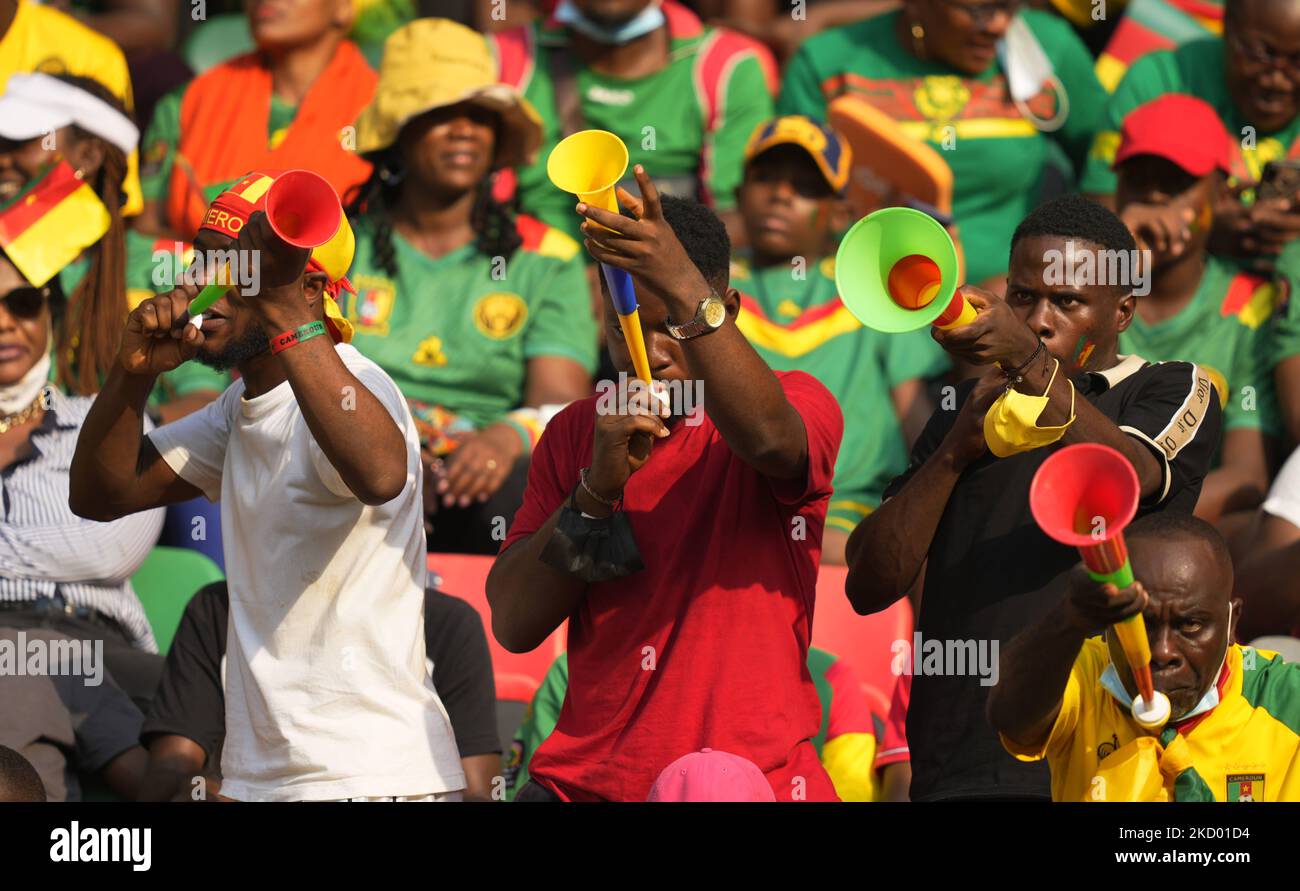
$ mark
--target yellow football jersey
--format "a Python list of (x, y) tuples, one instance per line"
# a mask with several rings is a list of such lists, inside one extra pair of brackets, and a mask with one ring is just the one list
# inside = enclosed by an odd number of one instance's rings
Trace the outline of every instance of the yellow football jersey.
[[(1180, 733), (1187, 745), (1182, 751), (1218, 801), (1300, 801), (1300, 664), (1287, 664), (1276, 653), (1237, 645), (1229, 647), (1225, 675), (1219, 677), (1220, 703), (1210, 711), (1188, 721)], [(1049, 760), (1054, 801), (1172, 801), (1175, 776), (1187, 763), (1173, 763), (1157, 740), (1134, 723), (1129, 711), (1098, 682), (1110, 661), (1105, 642), (1098, 638), (1087, 640), (1073, 666), (1063, 697), (1061, 711), (1045, 744), (1036, 748), (1021, 747), (1002, 737), (1003, 746), (1021, 761)]]

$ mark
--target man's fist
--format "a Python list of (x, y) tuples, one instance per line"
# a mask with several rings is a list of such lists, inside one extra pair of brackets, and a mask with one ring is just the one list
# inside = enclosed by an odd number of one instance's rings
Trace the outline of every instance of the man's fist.
[(198, 292), (194, 285), (183, 285), (173, 290), (145, 300), (129, 314), (119, 350), (118, 362), (128, 374), (154, 376), (171, 370), (193, 357), (204, 341), (204, 335), (200, 329), (188, 323), (187, 305)]
[(252, 214), (231, 247), (245, 255), (256, 271), (258, 282), (256, 295), (245, 298), (242, 294), (232, 300), (251, 309), (267, 327), (269, 335), (311, 321), (315, 318), (309, 310), (301, 284), (305, 267), (310, 257), (310, 250), (293, 246), (283, 241), (274, 233), (264, 212), (258, 211)]
[(1037, 347), (1038, 338), (1012, 310), (1005, 300), (990, 292), (970, 285), (960, 288), (961, 294), (979, 313), (969, 324), (949, 330), (934, 328), (931, 335), (950, 354), (977, 365), (998, 363), (1006, 367), (1015, 367), (1030, 357)]
[(1148, 595), (1141, 583), (1137, 582), (1121, 590), (1111, 583), (1101, 584), (1093, 580), (1083, 566), (1077, 566), (1068, 577), (1067, 611), (1071, 625), (1081, 631), (1090, 634), (1142, 612), (1148, 602)]
[(620, 496), (631, 474), (642, 466), (648, 459), (653, 438), (665, 437), (670, 433), (661, 418), (669, 416), (670, 410), (666, 399), (634, 380), (619, 394), (618, 409), (627, 409), (602, 412), (598, 406), (595, 423), (592, 464), (587, 483), (596, 493), (607, 500), (614, 500)]

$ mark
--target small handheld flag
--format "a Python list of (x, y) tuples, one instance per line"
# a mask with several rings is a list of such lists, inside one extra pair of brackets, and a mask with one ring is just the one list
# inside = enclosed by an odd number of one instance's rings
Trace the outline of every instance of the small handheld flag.
[[(615, 134), (601, 130), (584, 130), (570, 135), (557, 144), (548, 158), (547, 171), (552, 183), (562, 190), (576, 195), (581, 201), (614, 213), (619, 211), (614, 187), (626, 172), (628, 160), (627, 148)], [(601, 266), (638, 378), (648, 385), (651, 381), (650, 370), (640, 323), (634, 285), (629, 272), (602, 263)]]
[(61, 160), (18, 195), (0, 213), (0, 246), (17, 268), (32, 285), (41, 287), (106, 234), (111, 223), (110, 213), (93, 190), (67, 162)]

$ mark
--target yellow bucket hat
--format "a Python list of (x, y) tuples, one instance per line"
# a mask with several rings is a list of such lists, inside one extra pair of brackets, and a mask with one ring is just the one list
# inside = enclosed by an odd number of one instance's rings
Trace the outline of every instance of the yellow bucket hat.
[(427, 18), (412, 21), (392, 33), (385, 42), (375, 95), (357, 120), (357, 150), (363, 154), (388, 148), (395, 142), (402, 127), (412, 119), (428, 111), (467, 101), (498, 113), (504, 126), (497, 142), (494, 169), (531, 163), (540, 145), (542, 136), (541, 118), (531, 104), (515, 89), (497, 82), (495, 61), (483, 36), (465, 26), (447, 19)]

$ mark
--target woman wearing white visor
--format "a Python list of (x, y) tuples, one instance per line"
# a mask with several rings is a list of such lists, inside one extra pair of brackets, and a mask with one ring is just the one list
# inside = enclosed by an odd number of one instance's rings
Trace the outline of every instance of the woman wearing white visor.
[[(94, 393), (113, 362), (123, 319), (133, 306), (158, 291), (170, 290), (183, 247), (171, 242), (157, 242), (126, 228), (122, 215), (127, 159), (138, 143), (139, 131), (113, 94), (97, 81), (76, 75), (13, 74), (0, 97), (0, 219), (9, 219), (20, 199), (29, 200), (65, 162), (76, 176), (87, 184), (107, 211), (108, 225), (102, 236), (88, 241), (84, 232), (59, 228), (55, 238), (83, 238), (80, 254), (57, 273), (58, 285), (68, 297), (68, 316), (56, 324), (54, 343), (54, 380), (68, 393), (82, 395)], [(156, 420), (170, 421), (208, 403), (229, 384), (226, 376), (205, 367), (183, 368), (161, 382), (150, 403)], [(0, 248), (15, 234), (0, 225)], [(54, 245), (37, 244), (34, 250), (43, 254)], [(18, 250), (9, 250), (18, 265), (23, 264)]]

